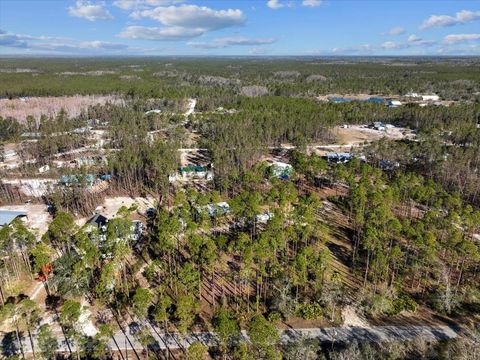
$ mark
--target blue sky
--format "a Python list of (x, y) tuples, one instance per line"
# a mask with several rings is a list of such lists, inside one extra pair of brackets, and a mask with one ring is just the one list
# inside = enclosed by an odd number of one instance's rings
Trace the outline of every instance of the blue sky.
[(0, 55), (22, 54), (69, 55), (480, 55), (480, 1), (412, 0), (408, 1), (316, 0), (114, 0), (107, 1), (83, 0), (0, 0)]

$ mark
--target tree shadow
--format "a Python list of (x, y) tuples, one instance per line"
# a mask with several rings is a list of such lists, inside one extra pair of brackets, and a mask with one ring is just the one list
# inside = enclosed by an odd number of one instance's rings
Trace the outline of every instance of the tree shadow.
[(1, 346), (1, 353), (3, 358), (8, 358), (12, 357), (17, 354), (20, 350), (17, 343), (16, 344), (16, 339), (15, 332), (13, 331), (5, 334), (2, 339)]

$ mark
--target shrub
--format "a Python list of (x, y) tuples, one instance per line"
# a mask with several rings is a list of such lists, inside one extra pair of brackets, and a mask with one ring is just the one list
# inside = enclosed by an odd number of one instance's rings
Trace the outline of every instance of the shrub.
[(405, 293), (401, 293), (397, 298), (393, 300), (391, 310), (388, 311), (388, 315), (396, 315), (405, 310), (406, 311), (412, 311), (412, 312), (416, 311), (416, 309), (418, 305), (413, 298), (409, 295)]
[(323, 309), (321, 305), (315, 302), (312, 303), (303, 305), (302, 305), (300, 309), (299, 310), (299, 314), (303, 319), (312, 320), (321, 318), (324, 314), (323, 313)]

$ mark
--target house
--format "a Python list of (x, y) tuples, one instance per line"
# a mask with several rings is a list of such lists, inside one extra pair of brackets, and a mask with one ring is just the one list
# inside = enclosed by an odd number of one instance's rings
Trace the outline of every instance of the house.
[(87, 156), (83, 156), (85, 157), (79, 157), (74, 159), (73, 162), (75, 163), (76, 167), (88, 166), (92, 166), (96, 164), (96, 159), (93, 157)]
[(210, 204), (203, 206), (200, 207), (196, 210), (199, 212), (206, 212), (211, 217), (216, 217), (227, 214), (230, 212), (230, 207), (228, 203), (224, 202), (220, 202), (215, 204)]
[(411, 91), (404, 96), (406, 97), (419, 98), (420, 96), (419, 94)]
[(47, 164), (48, 165), (41, 166), (38, 170), (39, 173), (44, 173), (49, 171), (50, 170), (50, 166)]
[(95, 214), (85, 225), (85, 231), (90, 234), (90, 239), (94, 240), (94, 236), (98, 234), (98, 239), (96, 239), (100, 244), (106, 240), (106, 235), (108, 220), (106, 217), (100, 214)]
[(344, 152), (341, 152), (337, 153), (327, 153), (324, 157), (329, 163), (333, 163), (337, 164), (342, 163), (346, 163), (353, 159), (355, 157), (356, 157), (361, 160), (360, 161), (364, 162), (367, 160), (366, 159), (365, 155), (356, 155), (349, 153)]
[(275, 160), (270, 167), (272, 175), (276, 177), (284, 180), (288, 179), (293, 172), (294, 170), (292, 166), (292, 165), (285, 163), (276, 161)]
[(387, 127), (386, 126), (383, 122), (375, 122), (370, 126), (374, 129), (378, 131), (385, 131)]
[(214, 174), (212, 170), (213, 166), (212, 164), (205, 166), (196, 165), (192, 164), (188, 164), (187, 166), (179, 168), (178, 173), (173, 174), (169, 175), (169, 183), (173, 183), (179, 180), (196, 179), (204, 179), (210, 181), (214, 179)]
[(438, 95), (434, 94), (430, 95), (422, 95), (421, 97), (423, 101), (436, 101), (440, 100), (440, 97)]
[(133, 220), (132, 223), (131, 230), (132, 234), (131, 236), (131, 240), (136, 241), (138, 241), (140, 238), (143, 232), (144, 227), (142, 222), (139, 220)]
[(274, 215), (272, 212), (264, 212), (266, 213), (258, 214), (256, 216), (256, 222), (261, 223), (265, 223), (273, 219)]
[(343, 153), (329, 153), (325, 155), (325, 159), (326, 158), (328, 162), (335, 163), (346, 163), (352, 159), (353, 157), (353, 155), (349, 153), (341, 152)]
[(398, 100), (388, 100), (387, 104), (388, 106), (388, 107), (392, 108), (396, 108), (401, 106), (403, 104)]
[(343, 97), (329, 97), (328, 100), (329, 102), (334, 103), (348, 103), (353, 101), (352, 99)]
[(62, 175), (59, 180), (59, 183), (64, 186), (69, 186), (73, 185), (78, 184), (83, 180), (87, 185), (91, 186), (94, 184), (95, 180), (95, 176), (91, 174), (88, 174), (83, 176), (71, 175)]
[(379, 162), (379, 167), (383, 170), (390, 171), (395, 169), (396, 168), (400, 167), (400, 163), (395, 161), (396, 162), (386, 159), (381, 159)]
[(76, 128), (71, 131), (71, 133), (76, 134), (89, 134), (92, 129), (92, 127), (90, 126), (86, 126), (84, 127)]
[(17, 152), (15, 150), (11, 149), (9, 150), (5, 150), (3, 153), (3, 158), (6, 162), (7, 161), (17, 156)]
[(381, 104), (384, 103), (384, 99), (383, 99), (379, 97), (371, 97), (367, 99), (366, 102), (373, 103)]
[(42, 134), (39, 132), (25, 132), (21, 134), (21, 137), (24, 138), (40, 138)]
[(106, 217), (100, 214), (95, 214), (86, 224), (87, 226), (95, 228), (99, 230), (100, 231), (106, 231), (108, 220)]
[(6, 225), (8, 225), (13, 222), (16, 218), (20, 218), (27, 217), (27, 212), (23, 211), (2, 210), (0, 210), (0, 227)]
[(147, 111), (146, 110), (145, 115), (154, 114), (160, 114), (162, 111), (159, 109), (155, 109), (151, 110)]

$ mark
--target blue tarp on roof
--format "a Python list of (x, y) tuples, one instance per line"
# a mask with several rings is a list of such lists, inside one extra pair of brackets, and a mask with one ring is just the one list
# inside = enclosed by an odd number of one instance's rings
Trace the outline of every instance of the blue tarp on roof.
[(205, 166), (191, 164), (186, 165), (188, 166), (182, 167), (178, 170), (183, 173), (184, 172), (203, 172), (207, 171), (207, 167)]
[(330, 100), (328, 101), (335, 103), (345, 103), (350, 102), (353, 100), (349, 98), (339, 97), (331, 97), (327, 99)]
[(372, 97), (366, 100), (367, 102), (378, 103), (383, 103), (384, 101), (385, 100), (379, 97)]
[(0, 210), (0, 226), (8, 225), (9, 224), (18, 217), (25, 216), (28, 214), (24, 211), (16, 211), (4, 210)]

